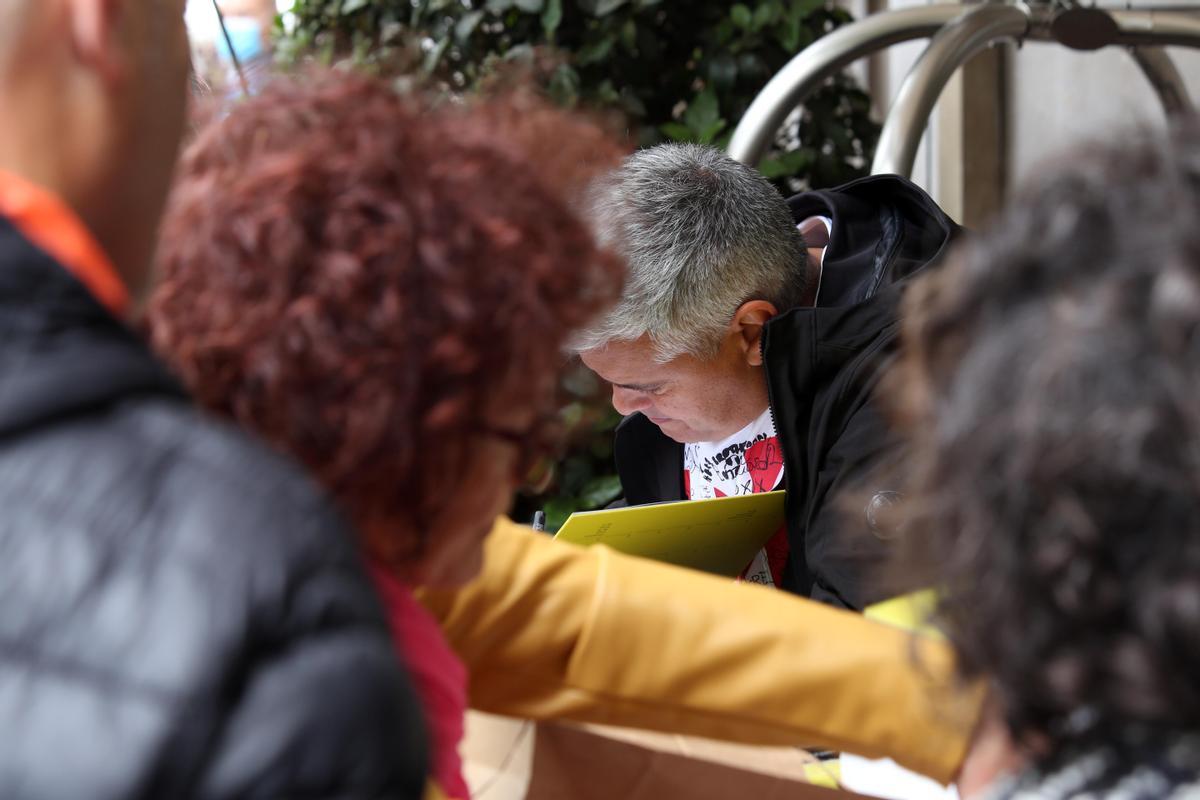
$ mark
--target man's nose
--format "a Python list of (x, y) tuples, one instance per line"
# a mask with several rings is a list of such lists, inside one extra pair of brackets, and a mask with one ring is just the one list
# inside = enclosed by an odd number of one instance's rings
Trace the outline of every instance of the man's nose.
[(612, 395), (612, 405), (617, 412), (625, 416), (648, 407), (649, 403), (644, 393), (614, 385)]

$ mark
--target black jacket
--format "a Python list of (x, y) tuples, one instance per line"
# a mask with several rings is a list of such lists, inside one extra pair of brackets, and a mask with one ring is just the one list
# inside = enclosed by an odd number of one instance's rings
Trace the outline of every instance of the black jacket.
[(384, 617), (343, 522), (297, 470), (228, 428), (200, 418), (134, 335), (102, 309), (72, 276), (0, 218), (0, 646), (0, 796), (7, 800), (149, 798), (418, 798), (424, 785), (426, 750), (419, 708), (399, 666)]
[[(881, 598), (874, 572), (887, 551), (866, 513), (843, 516), (834, 499), (849, 488), (883, 502), (888, 487), (865, 485), (872, 467), (891, 449), (888, 433), (871, 396), (897, 341), (899, 296), (910, 277), (940, 257), (960, 230), (920, 188), (898, 176), (873, 176), (831, 190), (802, 193), (788, 200), (795, 219), (828, 216), (834, 221), (825, 256), (818, 308), (793, 308), (770, 321), (764, 329), (764, 359), (770, 403), (784, 455), (790, 552), (783, 589), (855, 610)], [(684, 498), (681, 445), (668, 438), (640, 413), (629, 416), (618, 428), (615, 445), (616, 462), (627, 502), (633, 505)]]

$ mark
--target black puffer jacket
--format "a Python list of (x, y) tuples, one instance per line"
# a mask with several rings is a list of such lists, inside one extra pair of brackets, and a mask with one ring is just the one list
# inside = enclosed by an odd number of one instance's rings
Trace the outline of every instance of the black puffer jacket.
[(297, 470), (233, 431), (200, 418), (132, 333), (107, 314), (73, 278), (0, 217), (0, 645), (0, 798), (31, 798), (418, 798), (423, 790), (426, 758), (422, 719), (394, 651), (384, 618), (344, 524)]
[[(900, 296), (912, 276), (941, 258), (961, 229), (919, 188), (901, 177), (887, 175), (865, 178), (831, 190), (801, 193), (788, 200), (795, 221), (826, 215), (833, 223), (823, 267), (818, 307), (789, 309), (766, 324), (763, 351), (769, 398), (784, 457), (789, 557), (782, 588), (837, 606), (858, 609), (885, 596), (877, 573), (889, 550), (871, 523), (872, 505), (888, 502), (890, 487), (871, 485), (876, 469), (895, 449), (874, 397), (879, 378), (897, 348)], [(683, 446), (669, 439), (640, 412), (625, 419), (616, 433), (615, 458), (626, 500), (630, 505), (684, 499), (682, 472)], [(847, 515), (836, 501), (851, 491), (871, 498), (860, 515)]]

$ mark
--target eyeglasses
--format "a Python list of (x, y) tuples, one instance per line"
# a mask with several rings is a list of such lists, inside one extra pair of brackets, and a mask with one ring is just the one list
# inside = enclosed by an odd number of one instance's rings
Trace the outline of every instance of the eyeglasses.
[(547, 415), (539, 420), (526, 431), (519, 432), (488, 425), (478, 426), (478, 432), (505, 442), (515, 448), (518, 453), (513, 472), (513, 480), (522, 494), (536, 495), (543, 493), (549, 486), (554, 477), (557, 458), (562, 448), (562, 425), (557, 415)]

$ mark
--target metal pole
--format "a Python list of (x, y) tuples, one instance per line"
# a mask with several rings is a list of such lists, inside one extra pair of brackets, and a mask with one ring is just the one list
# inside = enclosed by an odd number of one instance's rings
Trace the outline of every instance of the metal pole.
[(1168, 117), (1190, 114), (1195, 110), (1182, 77), (1168, 53), (1161, 47), (1143, 47), (1132, 47), (1130, 53), (1158, 95)]
[(229, 50), (231, 60), (238, 78), (244, 97), (250, 97), (250, 91), (248, 82), (238, 56), (234, 47), (232, 39), (226, 26), (224, 16), (217, 0), (212, 0), (212, 4), (216, 13), (219, 26), (226, 44)]
[(964, 13), (962, 5), (944, 4), (881, 12), (837, 29), (815, 41), (796, 56), (770, 80), (750, 105), (736, 129), (729, 146), (729, 155), (742, 162), (756, 166), (768, 150), (776, 133), (789, 113), (798, 106), (829, 77), (855, 60), (896, 43), (933, 36), (944, 24)]
[(883, 128), (872, 167), (872, 174), (891, 173), (910, 176), (919, 143), (936, 100), (955, 71), (973, 55), (994, 40), (1009, 37), (1023, 37), (1029, 29), (1030, 22), (1025, 9), (1013, 6), (988, 4), (974, 7), (947, 25), (936, 34), (905, 78)]
[(1135, 46), (1144, 45), (1159, 46), (1176, 45), (1190, 47), (1200, 47), (1200, 17), (1178, 13), (1143, 11), (1124, 11), (1117, 10), (1109, 12), (1116, 22), (1120, 31), (1114, 43)]

